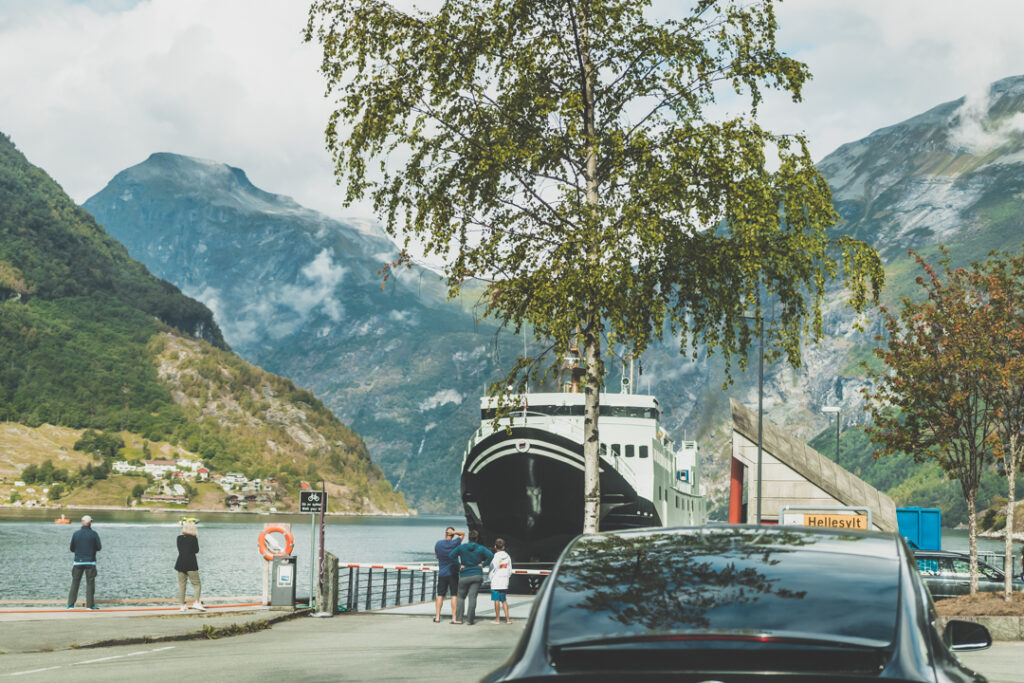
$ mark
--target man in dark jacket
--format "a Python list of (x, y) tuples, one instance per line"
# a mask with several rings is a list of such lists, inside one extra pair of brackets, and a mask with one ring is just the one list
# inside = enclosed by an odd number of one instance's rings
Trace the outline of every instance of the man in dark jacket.
[(72, 570), (72, 582), (67, 604), (67, 609), (74, 608), (82, 575), (86, 576), (86, 606), (90, 609), (97, 609), (94, 599), (96, 570), (96, 552), (102, 549), (99, 535), (91, 528), (92, 518), (86, 514), (82, 519), (82, 527), (74, 533), (70, 545), (70, 551), (74, 553), (74, 562)]
[(466, 613), (466, 624), (474, 625), (477, 595), (483, 579), (482, 567), (493, 559), (493, 553), (485, 547), (477, 543), (478, 535), (477, 530), (470, 530), (469, 535), (470, 542), (458, 546), (449, 553), (452, 561), (458, 563), (460, 570), (459, 574), (457, 615), (452, 623), (462, 623), (464, 610)]

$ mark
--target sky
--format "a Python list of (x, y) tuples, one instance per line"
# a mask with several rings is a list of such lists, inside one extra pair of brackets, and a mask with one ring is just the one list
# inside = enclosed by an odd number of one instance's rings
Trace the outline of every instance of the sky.
[[(0, 0), (0, 128), (34, 164), (43, 168), (80, 204), (97, 192), (119, 171), (141, 162), (154, 152), (172, 152), (222, 162), (244, 169), (254, 185), (335, 217), (373, 217), (368, 205), (344, 206), (322, 135), (330, 110), (319, 71), (319, 46), (301, 41), (308, 3), (303, 0)], [(809, 137), (815, 159), (820, 159), (840, 145), (964, 95), (980, 96), (991, 81), (1024, 73), (1024, 43), (1018, 36), (1024, 21), (1024, 2), (1013, 0), (788, 0), (779, 7), (780, 46), (787, 54), (807, 63), (813, 75), (800, 104), (772, 96), (761, 109), (761, 121), (779, 132), (803, 132)]]

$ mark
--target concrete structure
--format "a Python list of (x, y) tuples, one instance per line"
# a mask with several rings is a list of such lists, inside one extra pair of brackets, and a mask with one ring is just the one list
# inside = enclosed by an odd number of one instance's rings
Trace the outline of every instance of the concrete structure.
[[(772, 423), (764, 419), (762, 433), (762, 469), (761, 506), (763, 522), (778, 523), (780, 509), (785, 506), (804, 507), (865, 507), (870, 510), (874, 529), (897, 532), (896, 506), (892, 499)], [(733, 399), (731, 405), (733, 424), (732, 463), (732, 484), (730, 512), (730, 523), (756, 523), (758, 415)]]

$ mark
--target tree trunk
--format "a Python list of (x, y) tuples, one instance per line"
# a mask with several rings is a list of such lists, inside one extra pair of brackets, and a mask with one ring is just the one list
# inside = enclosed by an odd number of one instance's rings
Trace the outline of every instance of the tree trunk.
[(969, 526), (969, 549), (970, 595), (977, 594), (979, 585), (978, 578), (977, 518), (976, 509), (977, 490), (972, 490), (967, 497), (968, 520)]
[[(602, 385), (600, 335), (601, 322), (598, 313), (591, 312), (584, 329), (584, 353), (586, 374), (585, 387), (584, 435), (584, 533), (595, 533), (599, 531), (600, 503), (601, 498), (599, 472), (600, 463), (598, 426), (600, 391)], [(597, 145), (594, 82), (595, 76), (589, 48), (588, 23), (586, 13), (582, 10), (577, 17), (578, 25), (578, 51), (581, 73), (582, 117), (585, 151), (586, 204), (595, 208), (599, 203), (599, 197), (597, 173)], [(590, 226), (589, 233), (594, 236), (586, 251), (587, 260), (596, 267), (600, 259), (601, 245), (594, 226)], [(588, 215), (585, 220), (597, 220)], [(571, 9), (575, 16), (576, 6)]]
[(1006, 602), (1012, 602), (1012, 584), (1014, 573), (1013, 539), (1015, 496), (1015, 482), (1017, 473), (1018, 455), (1018, 435), (1012, 433), (1010, 440), (1009, 449), (1005, 456), (1005, 467), (1008, 480), (1008, 499), (1006, 511), (1005, 542), (1004, 573), (1004, 598)]
[(588, 326), (588, 330), (584, 336), (584, 358), (586, 373), (584, 389), (585, 404), (584, 413), (584, 514), (583, 533), (595, 533), (599, 531), (600, 502), (601, 495), (599, 474), (600, 462), (598, 424), (600, 397), (600, 335), (592, 331), (593, 327)]

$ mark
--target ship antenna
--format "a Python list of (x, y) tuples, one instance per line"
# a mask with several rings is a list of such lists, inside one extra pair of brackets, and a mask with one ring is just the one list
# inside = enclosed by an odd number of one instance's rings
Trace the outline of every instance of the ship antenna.
[[(634, 377), (634, 357), (631, 355), (627, 355), (623, 357), (622, 364), (621, 393), (626, 394), (632, 394), (633, 381)], [(627, 369), (627, 357), (628, 359), (628, 372)]]

